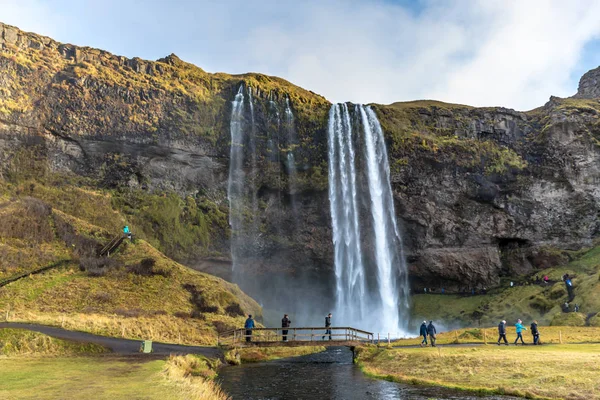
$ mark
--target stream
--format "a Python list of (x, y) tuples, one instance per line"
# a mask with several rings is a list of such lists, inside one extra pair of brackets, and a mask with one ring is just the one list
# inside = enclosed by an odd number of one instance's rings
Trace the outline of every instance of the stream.
[[(463, 392), (434, 387), (415, 386), (374, 379), (365, 376), (352, 361), (352, 353), (347, 347), (330, 347), (325, 352), (299, 357), (223, 368), (218, 375), (222, 389), (235, 400), (261, 400), (340, 399), (344, 400), (363, 399), (481, 399)], [(488, 399), (510, 399), (506, 396), (489, 396)]]

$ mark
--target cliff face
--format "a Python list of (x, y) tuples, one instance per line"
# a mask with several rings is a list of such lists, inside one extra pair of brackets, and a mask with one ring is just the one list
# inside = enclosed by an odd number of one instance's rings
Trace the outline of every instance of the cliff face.
[[(66, 45), (0, 23), (0, 160), (3, 179), (14, 183), (60, 176), (72, 183), (103, 188), (114, 197), (114, 206), (130, 214), (139, 232), (170, 255), (195, 267), (226, 276), (229, 267), (229, 239), (227, 189), (229, 157), (231, 102), (241, 85), (246, 96), (254, 95), (254, 109), (244, 108), (245, 125), (251, 125), (256, 158), (246, 157), (246, 180), (257, 197), (246, 213), (258, 215), (241, 254), (248, 269), (274, 280), (277, 275), (308, 276), (323, 283), (324, 292), (332, 275), (332, 246), (327, 187), (327, 114), (330, 104), (323, 98), (280, 79), (257, 74), (238, 75), (210, 74), (171, 55), (155, 62), (119, 57), (100, 50)], [(444, 287), (448, 290), (497, 284), (501, 275), (518, 275), (557, 262), (556, 248), (579, 248), (590, 244), (598, 233), (600, 161), (598, 116), (600, 87), (592, 70), (582, 78), (578, 95), (569, 99), (552, 98), (545, 106), (525, 113), (502, 108), (478, 108), (427, 101), (374, 106), (387, 138), (398, 220), (403, 228), (414, 287)], [(285, 97), (293, 114), (292, 127), (284, 127)]]

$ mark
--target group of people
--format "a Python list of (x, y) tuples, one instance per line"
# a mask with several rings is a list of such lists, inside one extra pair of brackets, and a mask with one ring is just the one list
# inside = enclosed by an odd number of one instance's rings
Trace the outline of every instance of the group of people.
[(436, 335), (437, 331), (432, 321), (429, 321), (429, 326), (425, 320), (420, 327), (420, 334), (423, 338), (423, 339), (420, 345), (421, 347), (429, 345), (427, 340), (428, 336), (432, 347), (436, 347)]
[[(245, 334), (246, 342), (251, 342), (252, 335), (252, 331), (255, 327), (255, 323), (252, 315), (248, 315), (248, 317), (245, 322)], [(288, 329), (291, 325), (291, 321), (288, 314), (284, 314), (281, 322), (282, 330), (282, 341), (287, 342), (288, 340)], [(325, 333), (322, 337), (322, 340), (324, 340), (327, 335), (331, 341), (332, 337), (331, 323), (332, 315), (330, 312), (325, 318)]]
[[(502, 320), (498, 326), (498, 330), (499, 336), (497, 344), (500, 345), (503, 339), (504, 344), (508, 346), (508, 341), (506, 337), (507, 332), (506, 329), (506, 321)], [(528, 329), (522, 324), (522, 320), (518, 319), (515, 325), (516, 334), (517, 336), (514, 342), (516, 346), (520, 338), (522, 345), (526, 344), (523, 339), (522, 332)], [(530, 331), (533, 337), (533, 344), (537, 345), (541, 344), (539, 339), (540, 335), (537, 321), (533, 321), (530, 326)]]

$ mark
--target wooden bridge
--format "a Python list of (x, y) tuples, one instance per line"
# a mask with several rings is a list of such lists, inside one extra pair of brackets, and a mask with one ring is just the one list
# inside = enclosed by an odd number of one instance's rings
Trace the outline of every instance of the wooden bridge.
[[(361, 344), (374, 342), (373, 333), (364, 331), (350, 327), (291, 327), (287, 328), (255, 328), (251, 330), (251, 334), (248, 335), (246, 329), (238, 329), (218, 334), (218, 346), (243, 347), (264, 347), (285, 346), (289, 347), (304, 346), (346, 346), (353, 347)], [(324, 333), (328, 330), (332, 333)]]

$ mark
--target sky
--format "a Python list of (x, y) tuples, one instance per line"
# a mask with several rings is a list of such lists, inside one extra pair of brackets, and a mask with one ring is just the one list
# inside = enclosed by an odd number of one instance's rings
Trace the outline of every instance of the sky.
[(387, 103), (420, 99), (431, 99), (476, 106), (503, 106), (520, 110), (527, 110), (543, 105), (551, 95), (565, 97), (575, 94), (580, 75), (600, 64), (600, 0), (369, 0), (159, 0), (0, 0), (0, 21), (23, 29), (52, 37), (58, 41), (101, 48), (119, 55), (155, 60), (172, 53), (208, 71), (233, 73), (256, 72), (279, 76), (322, 95), (334, 102)]

